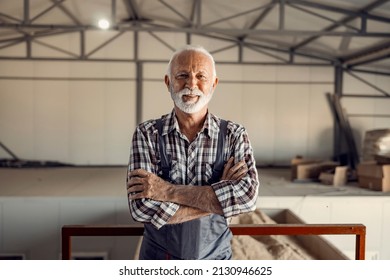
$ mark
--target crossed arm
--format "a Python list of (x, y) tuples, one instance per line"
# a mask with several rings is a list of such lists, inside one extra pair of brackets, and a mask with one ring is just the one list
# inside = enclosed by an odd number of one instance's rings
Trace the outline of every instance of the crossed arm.
[[(132, 170), (128, 175), (127, 190), (129, 199), (133, 200), (146, 198), (162, 202), (172, 202), (181, 206), (172, 217), (168, 220), (169, 224), (179, 223), (202, 217), (212, 213), (216, 214), (223, 215), (223, 210), (214, 190), (211, 186), (194, 186), (174, 185), (162, 179), (156, 175), (143, 169)], [(230, 158), (225, 166), (221, 180), (230, 180), (234, 181), (239, 180), (248, 173), (248, 168), (244, 160), (234, 164), (234, 158)]]
[(133, 219), (139, 222), (152, 224), (158, 229), (166, 224), (179, 223), (215, 213), (222, 215), (227, 218), (243, 213), (255, 210), (259, 184), (256, 166), (251, 145), (247, 134), (244, 128), (238, 125), (232, 127), (232, 132), (229, 136), (229, 153), (234, 159), (230, 158), (225, 167), (220, 181), (207, 186), (195, 186), (173, 185), (163, 180), (157, 176), (157, 165), (155, 132), (148, 122), (145, 126), (139, 126), (133, 136), (129, 160), (129, 174), (127, 174), (127, 187), (129, 207)]

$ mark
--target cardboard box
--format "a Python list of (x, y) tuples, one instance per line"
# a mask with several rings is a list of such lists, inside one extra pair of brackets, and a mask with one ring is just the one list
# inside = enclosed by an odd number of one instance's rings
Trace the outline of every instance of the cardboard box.
[(386, 178), (379, 178), (371, 177), (359, 176), (358, 179), (359, 186), (363, 188), (368, 188), (372, 190), (385, 192), (389, 192), (390, 190), (390, 177)]
[(363, 162), (357, 166), (358, 182), (359, 186), (363, 188), (367, 188), (378, 191), (386, 192), (390, 191), (390, 164), (382, 165), (375, 162)]
[(291, 160), (291, 179), (293, 182), (296, 178), (297, 180), (297, 170), (299, 165), (309, 164), (313, 163), (317, 163), (321, 162), (320, 160), (303, 158), (302, 156), (297, 156)]
[(348, 180), (347, 176), (348, 168), (347, 166), (337, 166), (334, 171), (335, 172), (321, 172), (319, 176), (319, 180), (324, 184), (335, 186), (341, 186), (346, 184)]
[(384, 175), (383, 166), (387, 166), (376, 163), (375, 161), (367, 161), (359, 164), (358, 164), (357, 168), (357, 172), (358, 176), (372, 177), (376, 178), (380, 178), (384, 177)]
[(322, 161), (324, 162), (312, 163), (305, 164), (299, 165), (297, 167), (297, 180), (304, 180), (313, 179), (318, 180), (321, 173), (322, 172), (329, 170), (331, 170), (338, 166), (339, 164), (338, 162), (328, 161)]

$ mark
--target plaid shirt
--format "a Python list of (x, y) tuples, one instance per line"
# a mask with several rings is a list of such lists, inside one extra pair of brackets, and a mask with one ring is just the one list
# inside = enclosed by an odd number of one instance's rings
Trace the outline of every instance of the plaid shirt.
[[(207, 181), (211, 178), (213, 166), (216, 157), (220, 119), (208, 112), (203, 128), (198, 134), (195, 140), (191, 144), (180, 131), (174, 111), (170, 113), (162, 117), (163, 123), (163, 130), (162, 134), (164, 138), (168, 157), (171, 163), (170, 177), (173, 184), (188, 185), (209, 185)], [(259, 184), (256, 166), (252, 148), (245, 128), (229, 120), (227, 130), (227, 138), (224, 153), (224, 160), (227, 161), (230, 157), (234, 157), (236, 162), (245, 159), (248, 167), (247, 175), (238, 181), (223, 180), (211, 185), (222, 207), (225, 218), (255, 210)], [(158, 175), (162, 176), (158, 139), (158, 133), (155, 119), (142, 123), (137, 127), (132, 139), (128, 169), (130, 171), (141, 168)], [(148, 199), (139, 199), (133, 200), (129, 199), (129, 205), (133, 219), (140, 222), (151, 223), (158, 228), (166, 224), (179, 208), (180, 205), (170, 202), (161, 202)]]

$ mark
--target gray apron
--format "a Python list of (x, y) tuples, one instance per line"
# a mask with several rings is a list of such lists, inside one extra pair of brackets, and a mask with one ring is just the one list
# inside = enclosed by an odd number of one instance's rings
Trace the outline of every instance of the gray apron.
[[(231, 243), (232, 234), (224, 217), (216, 214), (213, 214), (197, 219), (177, 224), (167, 224), (159, 229), (150, 224), (145, 224), (144, 229), (143, 241), (141, 245), (139, 259), (142, 260), (173, 259), (212, 259), (217, 260), (232, 259)], [(220, 130), (218, 138), (218, 147), (212, 175), (208, 183), (211, 184), (219, 181), (222, 175), (224, 165), (223, 154), (226, 133), (227, 121), (221, 120)], [(162, 121), (158, 118), (157, 125), (159, 133), (159, 145), (161, 161), (162, 177), (164, 180), (171, 181), (169, 175), (170, 167), (162, 135)]]

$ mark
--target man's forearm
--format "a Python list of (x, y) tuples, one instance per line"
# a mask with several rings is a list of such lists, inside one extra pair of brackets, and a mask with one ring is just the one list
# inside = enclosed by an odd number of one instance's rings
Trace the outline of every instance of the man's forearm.
[(183, 205), (202, 210), (203, 212), (216, 214), (223, 215), (223, 211), (221, 206), (217, 198), (213, 189), (209, 186), (193, 186), (173, 185), (168, 195), (167, 200), (178, 204)]
[(137, 199), (148, 198), (157, 201), (168, 202), (172, 202), (182, 206), (186, 206), (199, 209), (207, 213), (212, 213), (221, 215), (225, 214), (218, 199), (212, 187), (210, 186), (197, 186), (175, 185), (164, 180), (156, 175), (141, 169), (129, 172), (129, 179), (127, 184), (129, 197), (131, 199)]

